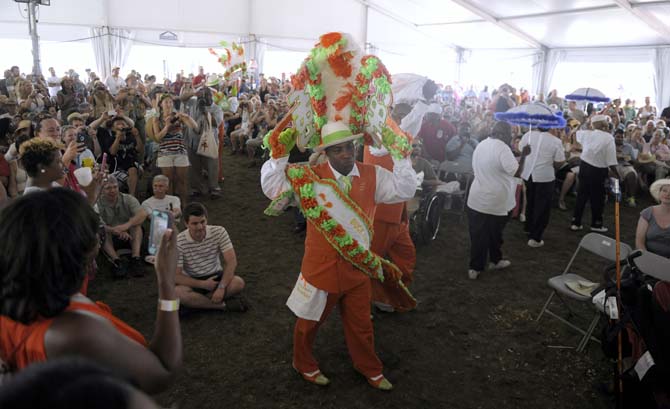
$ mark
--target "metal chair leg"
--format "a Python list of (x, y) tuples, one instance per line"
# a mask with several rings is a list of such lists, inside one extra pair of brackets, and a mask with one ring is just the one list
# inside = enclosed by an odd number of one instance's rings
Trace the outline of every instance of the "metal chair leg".
[(552, 292), (547, 300), (544, 305), (541, 311), (536, 319), (536, 322), (540, 322), (539, 321), (547, 309), (549, 304), (550, 304), (555, 294), (556, 293), (552, 291)]
[(600, 316), (600, 312), (596, 311), (588, 328), (581, 341), (577, 348), (577, 352), (581, 352), (584, 351), (598, 323)]

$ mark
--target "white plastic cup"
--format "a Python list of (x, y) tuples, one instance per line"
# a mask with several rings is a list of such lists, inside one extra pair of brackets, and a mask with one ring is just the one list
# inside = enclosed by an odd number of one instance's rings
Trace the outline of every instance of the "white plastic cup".
[(87, 167), (83, 167), (79, 168), (74, 171), (74, 175), (80, 185), (85, 187), (89, 185), (92, 181), (93, 179), (92, 172), (91, 168)]

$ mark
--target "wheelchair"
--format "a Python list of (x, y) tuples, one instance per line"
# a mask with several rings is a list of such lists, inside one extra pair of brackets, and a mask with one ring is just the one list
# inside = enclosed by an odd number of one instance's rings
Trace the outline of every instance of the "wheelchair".
[(409, 222), (410, 235), (415, 244), (420, 244), (425, 245), (436, 239), (439, 232), (446, 195), (445, 193), (436, 191), (434, 188), (419, 188), (414, 198), (408, 202), (407, 207)]

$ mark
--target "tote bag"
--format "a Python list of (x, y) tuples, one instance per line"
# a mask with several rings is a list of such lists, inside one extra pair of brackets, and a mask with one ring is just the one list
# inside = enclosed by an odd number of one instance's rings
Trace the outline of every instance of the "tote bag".
[(207, 119), (207, 125), (201, 137), (198, 145), (197, 154), (206, 157), (214, 159), (218, 159), (218, 141), (214, 133), (214, 130), (211, 126), (211, 117), (208, 112)]

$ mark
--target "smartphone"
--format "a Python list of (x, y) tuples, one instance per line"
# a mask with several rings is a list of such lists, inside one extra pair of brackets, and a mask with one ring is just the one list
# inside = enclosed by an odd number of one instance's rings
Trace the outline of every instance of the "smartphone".
[(111, 110), (109, 111), (108, 112), (108, 116), (113, 117), (117, 115), (117, 112), (115, 110)]
[(86, 139), (87, 133), (84, 131), (77, 133), (77, 143), (86, 143)]
[(158, 248), (160, 244), (160, 240), (164, 232), (168, 228), (169, 222), (169, 216), (168, 212), (157, 210), (153, 210), (152, 213), (150, 232), (148, 247), (148, 253), (151, 255), (156, 255)]
[(103, 153), (101, 164), (101, 171), (105, 172), (107, 161), (107, 153)]

